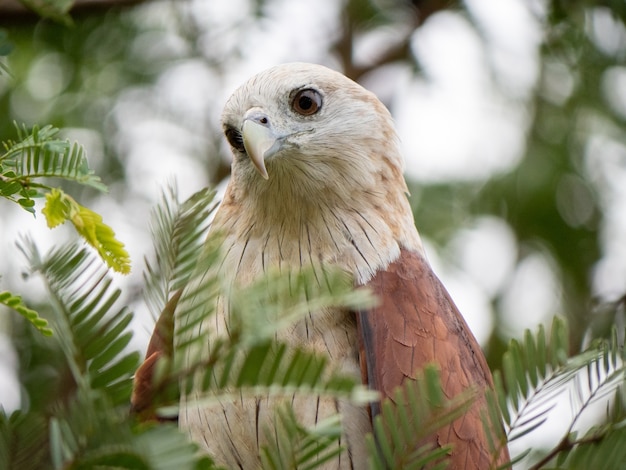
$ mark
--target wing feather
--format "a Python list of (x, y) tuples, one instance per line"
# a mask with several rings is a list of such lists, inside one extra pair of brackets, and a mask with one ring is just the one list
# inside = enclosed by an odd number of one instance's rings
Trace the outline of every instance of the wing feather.
[(161, 313), (155, 325), (147, 350), (144, 362), (140, 366), (135, 373), (133, 381), (133, 387), (131, 399), (131, 411), (138, 414), (144, 420), (149, 420), (156, 419), (155, 408), (154, 402), (156, 391), (153, 384), (154, 370), (156, 364), (161, 357), (172, 357), (173, 353), (174, 313), (177, 305), (182, 293), (181, 289), (173, 294)]
[[(471, 387), (481, 391), (493, 386), (492, 376), (480, 347), (448, 293), (421, 254), (402, 249), (400, 257), (385, 270), (378, 272), (368, 285), (379, 298), (379, 305), (369, 310), (358, 312), (357, 317), (361, 351), (360, 357), (363, 379), (370, 387), (380, 391), (384, 397), (391, 398), (395, 389), (406, 381), (416, 377), (416, 371), (430, 364), (436, 364), (440, 370), (443, 392), (450, 399)], [(449, 468), (460, 469), (488, 469), (493, 463), (481, 418), (481, 412), (486, 406), (485, 396), (481, 393), (466, 413), (448, 426), (441, 429), (428, 442), (439, 447), (448, 443), (454, 445)], [(496, 460), (498, 465), (509, 461), (506, 448)], [(372, 413), (377, 415), (379, 406), (372, 406)]]

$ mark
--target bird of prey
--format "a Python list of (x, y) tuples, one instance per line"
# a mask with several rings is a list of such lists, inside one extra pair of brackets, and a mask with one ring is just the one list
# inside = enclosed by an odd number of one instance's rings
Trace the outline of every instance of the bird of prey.
[[(403, 161), (391, 115), (375, 95), (341, 74), (319, 65), (293, 63), (275, 66), (253, 77), (235, 91), (226, 104), (222, 118), (223, 132), (233, 151), (232, 176), (211, 227), (225, 234), (221, 277), (245, 285), (273, 267), (298, 268), (306, 264), (336, 266), (352, 275), (357, 286), (368, 286), (379, 299), (378, 305), (360, 313), (334, 308), (312, 314), (281, 334), (281, 339), (327, 355), (332, 365), (358, 378), (385, 397), (391, 397), (394, 390), (430, 362), (438, 366), (445, 395), (451, 398), (472, 386), (482, 390), (492, 387), (492, 378), (481, 349), (456, 306), (426, 260), (407, 197), (408, 191), (403, 176)], [(256, 397), (211, 406), (182, 399), (178, 424), (221, 464), (231, 468), (259, 468), (260, 426), (269, 419), (272, 402)], [(294, 409), (305, 426), (341, 411), (345, 452), (322, 468), (367, 468), (365, 435), (372, 430), (372, 415), (378, 411), (329, 399), (308, 397), (294, 401)], [(451, 444), (450, 469), (485, 469), (509, 461), (506, 448), (497, 456), (492, 456), (480, 416), (487, 405), (482, 394), (464, 415), (435, 433), (427, 442), (435, 446)], [(205, 326), (215, 335), (227, 335), (227, 308), (223, 304)]]

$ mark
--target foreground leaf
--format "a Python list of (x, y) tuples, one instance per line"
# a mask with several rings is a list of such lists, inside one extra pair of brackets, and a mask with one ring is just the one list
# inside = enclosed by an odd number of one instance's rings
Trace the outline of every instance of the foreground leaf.
[(47, 320), (41, 318), (37, 312), (31, 309), (24, 304), (21, 297), (5, 290), (4, 292), (0, 292), (0, 303), (14, 310), (21, 315), (33, 325), (38, 330), (45, 336), (50, 336), (53, 334), (52, 329), (49, 328)]
[(123, 244), (115, 238), (114, 230), (104, 223), (100, 215), (79, 204), (72, 198), (59, 189), (54, 188), (46, 196), (46, 204), (42, 211), (51, 229), (69, 220), (81, 236), (93, 247), (97, 250), (103, 260), (114, 270), (123, 274), (128, 274), (131, 268), (130, 257)]

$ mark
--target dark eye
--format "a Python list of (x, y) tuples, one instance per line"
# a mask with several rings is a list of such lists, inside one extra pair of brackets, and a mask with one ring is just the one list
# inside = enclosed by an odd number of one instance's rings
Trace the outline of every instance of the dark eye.
[(294, 97), (291, 104), (293, 110), (297, 113), (304, 116), (309, 116), (314, 114), (320, 110), (322, 105), (322, 98), (319, 92), (313, 89), (304, 89), (297, 92)]
[(242, 136), (240, 132), (234, 128), (230, 127), (227, 127), (224, 132), (227, 140), (232, 147), (237, 150), (245, 153), (245, 149)]

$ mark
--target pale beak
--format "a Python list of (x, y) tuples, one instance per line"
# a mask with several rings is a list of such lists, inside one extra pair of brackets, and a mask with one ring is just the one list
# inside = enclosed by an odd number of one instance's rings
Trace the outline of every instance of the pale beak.
[(265, 165), (265, 159), (275, 153), (279, 146), (279, 140), (270, 127), (258, 122), (254, 119), (245, 119), (242, 128), (242, 132), (243, 142), (247, 153), (252, 162), (262, 177), (267, 180), (269, 177)]

